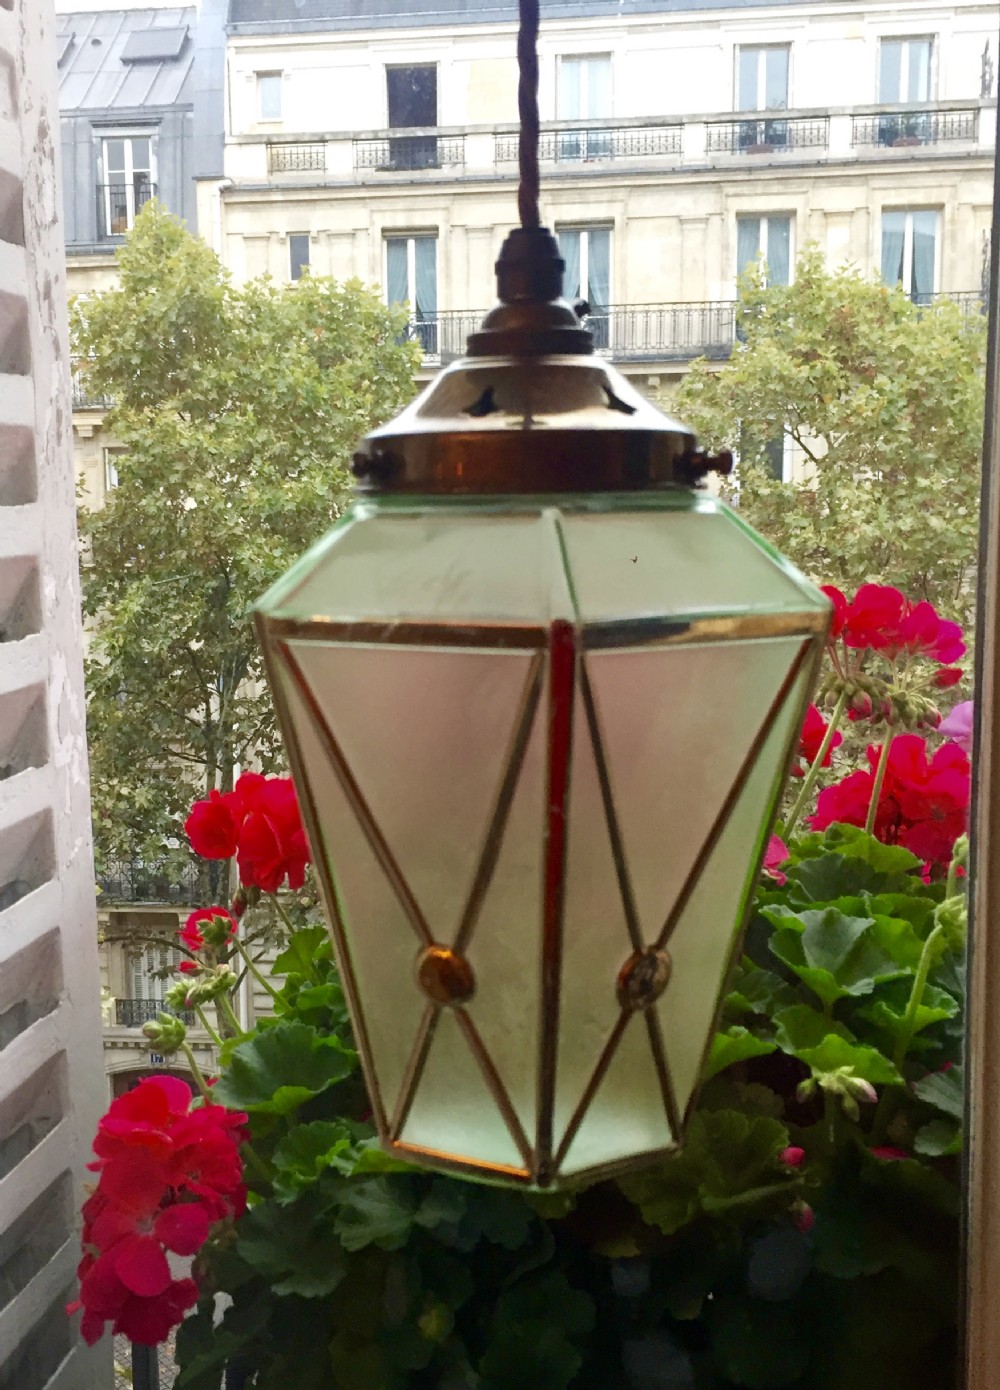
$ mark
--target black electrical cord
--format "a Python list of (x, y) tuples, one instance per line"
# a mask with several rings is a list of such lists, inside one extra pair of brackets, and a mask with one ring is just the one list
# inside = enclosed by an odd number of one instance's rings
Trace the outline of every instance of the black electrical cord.
[(519, 0), (519, 27), (517, 49), (519, 74), (518, 103), (520, 125), (519, 136), (519, 175), (518, 206), (521, 226), (526, 229), (537, 229), (541, 223), (539, 205), (540, 188), (539, 149), (540, 126), (538, 102), (538, 82), (539, 78), (537, 45), (540, 16), (540, 0)]

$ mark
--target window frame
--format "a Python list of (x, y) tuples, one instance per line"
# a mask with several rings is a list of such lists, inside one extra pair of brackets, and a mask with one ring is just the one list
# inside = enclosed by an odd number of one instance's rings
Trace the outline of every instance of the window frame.
[[(877, 104), (900, 105), (934, 100), (935, 75), (936, 34), (913, 34), (899, 35), (888, 34), (879, 36), (876, 63), (875, 86)], [(926, 98), (914, 98), (900, 95), (890, 101), (882, 90), (882, 48), (885, 43), (898, 43), (903, 45), (903, 53), (900, 65), (900, 90), (908, 89), (911, 70), (911, 45), (926, 43), (929, 47), (927, 93)]]
[[(118, 128), (101, 128), (97, 133), (100, 142), (99, 151), (102, 203), (105, 233), (109, 237), (122, 236), (134, 226), (136, 217), (144, 202), (137, 206), (136, 197), (137, 191), (136, 176), (146, 174), (146, 185), (150, 198), (157, 182), (157, 146), (158, 126), (133, 126)], [(121, 185), (113, 183), (109, 163), (108, 144), (118, 141), (123, 143), (125, 168), (121, 173)], [(125, 214), (125, 226), (118, 228), (119, 218), (112, 214), (112, 188), (119, 186), (124, 190)], [(148, 168), (136, 170), (134, 154), (134, 141), (145, 140), (149, 146)]]
[[(735, 247), (737, 259), (735, 279), (737, 283), (743, 271), (738, 262), (739, 230), (739, 222), (755, 220), (760, 224), (760, 231), (756, 259), (770, 270), (767, 258), (767, 245), (769, 238), (769, 224), (773, 221), (783, 220), (788, 222), (788, 280), (773, 287), (782, 288), (794, 283), (795, 265), (795, 213), (791, 211), (766, 210), (756, 211), (748, 210), (736, 214), (736, 228)], [(766, 274), (764, 280), (764, 288), (772, 287), (769, 278)]]
[[(257, 70), (255, 74), (255, 100), (256, 120), (258, 124), (276, 124), (284, 121), (284, 74), (282, 70)], [(269, 89), (277, 92), (277, 115), (270, 115), (265, 113), (265, 103), (264, 99), (265, 85), (269, 80), (276, 84), (274, 88)]]
[[(736, 43), (734, 47), (733, 66), (733, 111), (776, 111), (789, 110), (791, 106), (793, 44), (787, 41)], [(770, 107), (760, 104), (744, 107), (740, 103), (740, 72), (741, 56), (743, 52), (754, 50), (758, 53), (756, 86), (758, 99), (762, 94), (766, 102), (766, 56), (769, 51), (782, 50), (787, 52), (786, 75), (784, 102), (782, 106)]]
[[(290, 283), (296, 283), (305, 275), (311, 274), (311, 262), (312, 236), (310, 232), (288, 232), (287, 237), (289, 277)], [(293, 249), (294, 243), (305, 241), (306, 256), (304, 260), (299, 259), (297, 263)]]
[(887, 214), (903, 214), (903, 237), (902, 277), (895, 282), (914, 303), (913, 272), (913, 258), (914, 236), (913, 220), (914, 214), (929, 213), (934, 216), (934, 236), (933, 281), (931, 290), (927, 292), (932, 298), (940, 292), (940, 280), (942, 249), (942, 207), (906, 207), (884, 206), (880, 209), (878, 258), (877, 263), (881, 276), (885, 231), (884, 222)]

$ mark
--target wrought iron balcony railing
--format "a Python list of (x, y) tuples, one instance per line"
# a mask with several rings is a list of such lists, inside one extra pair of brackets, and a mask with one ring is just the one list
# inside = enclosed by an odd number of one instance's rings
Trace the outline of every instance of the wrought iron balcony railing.
[(155, 1021), (159, 1013), (167, 1013), (180, 1018), (189, 1026), (195, 1024), (195, 1015), (193, 1011), (176, 1009), (169, 1006), (162, 1001), (153, 999), (117, 998), (115, 1002), (116, 1021), (119, 1026), (139, 1028), (147, 1022)]
[[(176, 863), (131, 861), (109, 861), (104, 873), (98, 875), (98, 884), (107, 902), (133, 903), (158, 903), (184, 905), (196, 905), (202, 898), (209, 885), (203, 881), (200, 867), (194, 863), (178, 867)], [(208, 864), (206, 868), (209, 873), (214, 865)]]
[(326, 172), (326, 143), (298, 143), (269, 143), (267, 148), (268, 160), (268, 169), (269, 173)]
[(432, 132), (388, 134), (384, 137), (353, 140), (355, 170), (398, 171), (406, 172), (448, 167), (463, 167), (465, 162), (465, 135), (440, 136), (433, 131)]
[(72, 358), (71, 366), (72, 408), (76, 410), (105, 410), (110, 408), (113, 403), (110, 397), (94, 390), (88, 385), (86, 363), (87, 359)]
[(927, 109), (864, 114), (852, 116), (852, 146), (903, 148), (951, 142), (976, 142), (979, 134), (979, 112), (976, 107), (963, 110), (936, 111)]
[[(539, 158), (544, 162), (578, 163), (626, 158), (680, 155), (682, 123), (645, 126), (617, 125), (609, 123), (584, 127), (543, 131), (540, 138)], [(518, 157), (518, 136), (514, 134), (498, 134), (493, 137), (496, 164), (515, 162)]]
[(829, 117), (798, 117), (775, 114), (724, 121), (711, 121), (706, 123), (706, 152), (753, 155), (789, 152), (801, 149), (827, 148), (829, 138)]
[(137, 214), (156, 194), (156, 185), (150, 182), (146, 175), (135, 175), (130, 182), (114, 182), (96, 186), (98, 241), (111, 241), (123, 236), (134, 224)]

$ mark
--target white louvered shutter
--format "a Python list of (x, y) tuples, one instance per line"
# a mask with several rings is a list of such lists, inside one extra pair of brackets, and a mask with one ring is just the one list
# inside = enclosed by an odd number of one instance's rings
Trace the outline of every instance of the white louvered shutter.
[(65, 276), (56, 157), (59, 137), (52, 0), (0, 0), (0, 1390), (104, 1390), (111, 1382), (108, 1348), (86, 1349), (63, 1307), (74, 1292), (80, 1241), (77, 1213), (94, 1126), (104, 1104), (94, 884), (89, 819), (65, 305)]

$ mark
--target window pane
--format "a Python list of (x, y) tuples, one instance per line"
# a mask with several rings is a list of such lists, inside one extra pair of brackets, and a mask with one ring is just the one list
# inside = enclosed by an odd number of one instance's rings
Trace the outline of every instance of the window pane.
[(106, 174), (109, 182), (120, 182), (125, 171), (125, 141), (121, 139), (107, 139), (105, 143), (105, 156)]
[(748, 267), (756, 262), (760, 251), (761, 219), (752, 217), (739, 217), (737, 221), (737, 276), (741, 275)]
[(737, 95), (737, 110), (755, 110), (760, 109), (758, 93), (758, 76), (761, 50), (756, 47), (740, 47), (738, 51)]
[(903, 267), (905, 220), (906, 214), (901, 211), (883, 212), (882, 221), (882, 237), (881, 272), (883, 283), (890, 286), (900, 283), (903, 278)]
[(910, 40), (909, 45), (909, 81), (905, 101), (926, 101), (930, 99), (930, 70), (931, 44), (930, 40)]
[(565, 262), (563, 282), (563, 297), (571, 303), (581, 299), (580, 270), (580, 242), (581, 234), (578, 230), (562, 229), (557, 232), (561, 256)]
[(433, 318), (437, 312), (437, 239), (433, 237), (416, 237), (414, 241), (415, 289), (415, 304), (418, 318)]
[(901, 101), (901, 68), (903, 45), (902, 40), (882, 40), (880, 46), (880, 58), (878, 100), (884, 103), (893, 103)]
[(557, 119), (564, 120), (579, 119), (582, 113), (582, 60), (574, 58), (561, 58), (558, 65), (557, 110)]
[(410, 302), (411, 297), (408, 277), (407, 260), (407, 238), (397, 237), (386, 240), (386, 298), (390, 305)]
[(280, 74), (259, 74), (257, 81), (259, 119), (264, 120), (281, 120), (281, 87), (282, 79)]
[(310, 236), (306, 234), (291, 234), (289, 240), (290, 279), (294, 281), (299, 280), (304, 272), (308, 270), (310, 263)]
[(389, 128), (433, 127), (437, 126), (437, 70), (435, 65), (405, 67), (391, 67), (386, 69), (388, 120)]
[(132, 163), (133, 171), (137, 173), (142, 172), (148, 173), (151, 168), (151, 142), (149, 138), (143, 137), (135, 137), (131, 139), (132, 153)]
[(611, 233), (609, 228), (594, 228), (587, 231), (588, 243), (588, 283), (586, 297), (594, 311), (607, 306), (610, 302), (610, 253)]
[(611, 56), (599, 56), (586, 59), (587, 85), (586, 106), (582, 115), (588, 118), (608, 118), (611, 114)]
[(928, 302), (935, 289), (935, 274), (937, 215), (934, 211), (923, 210), (912, 213), (913, 227), (913, 257), (912, 280), (909, 287), (912, 297), (919, 302)]
[(766, 250), (767, 280), (770, 285), (785, 286), (789, 284), (790, 272), (790, 237), (791, 219), (787, 217), (768, 217), (767, 222), (767, 245)]
[(765, 50), (765, 79), (764, 108), (769, 109), (786, 109), (788, 105), (788, 83), (789, 51), (787, 47), (772, 47)]

